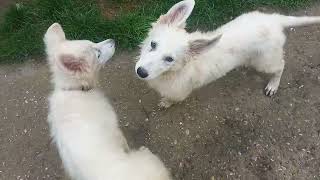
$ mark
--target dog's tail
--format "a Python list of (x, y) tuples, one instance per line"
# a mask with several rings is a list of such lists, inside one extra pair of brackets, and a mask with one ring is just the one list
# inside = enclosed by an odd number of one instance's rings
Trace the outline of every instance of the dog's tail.
[(291, 16), (278, 15), (277, 19), (279, 19), (281, 24), (284, 28), (291, 27), (303, 26), (315, 24), (320, 24), (320, 16), (303, 16), (299, 17)]

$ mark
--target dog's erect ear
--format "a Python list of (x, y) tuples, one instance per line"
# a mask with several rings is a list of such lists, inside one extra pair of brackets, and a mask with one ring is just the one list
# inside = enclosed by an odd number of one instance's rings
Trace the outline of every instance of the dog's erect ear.
[(58, 57), (59, 61), (58, 63), (59, 63), (60, 68), (68, 72), (75, 73), (80, 72), (78, 73), (87, 72), (88, 68), (88, 64), (84, 59), (75, 57), (75, 56), (67, 54), (63, 54)]
[(65, 34), (60, 24), (56, 23), (53, 23), (48, 29), (44, 37), (44, 41), (47, 47), (53, 46), (65, 40)]
[(115, 41), (112, 39), (108, 39), (106, 40), (96, 44), (95, 44), (94, 48), (97, 50), (96, 54), (97, 52), (98, 61), (103, 64), (107, 62), (113, 55), (115, 51)]
[(195, 4), (195, 1), (193, 0), (185, 0), (176, 4), (164, 15), (160, 16), (160, 17), (157, 22), (157, 23), (161, 24), (165, 24), (172, 25), (179, 27), (184, 28), (186, 20), (191, 14)]
[(199, 54), (205, 50), (206, 50), (218, 43), (218, 42), (222, 36), (221, 34), (220, 34), (211, 39), (201, 39), (193, 40), (189, 42), (189, 49), (190, 53), (194, 55)]

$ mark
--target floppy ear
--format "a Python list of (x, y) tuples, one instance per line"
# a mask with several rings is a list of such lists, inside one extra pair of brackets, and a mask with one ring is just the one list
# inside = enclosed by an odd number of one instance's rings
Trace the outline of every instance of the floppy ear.
[(174, 5), (165, 15), (161, 15), (157, 22), (157, 23), (161, 24), (165, 24), (172, 25), (179, 27), (184, 28), (186, 20), (191, 14), (195, 4), (195, 1), (193, 0), (184, 0)]
[(189, 42), (189, 49), (190, 53), (195, 55), (198, 54), (199, 54), (205, 50), (206, 50), (218, 43), (218, 42), (222, 36), (221, 34), (220, 34), (211, 39), (201, 39), (193, 40)]
[(47, 48), (53, 47), (59, 43), (65, 40), (65, 34), (60, 24), (56, 23), (53, 23), (48, 29), (44, 37), (44, 41), (46, 45)]
[(84, 59), (76, 57), (72, 55), (67, 54), (63, 54), (58, 57), (58, 61), (59, 67), (63, 70), (71, 73), (75, 73), (80, 72), (80, 73), (87, 72), (88, 70), (88, 64)]

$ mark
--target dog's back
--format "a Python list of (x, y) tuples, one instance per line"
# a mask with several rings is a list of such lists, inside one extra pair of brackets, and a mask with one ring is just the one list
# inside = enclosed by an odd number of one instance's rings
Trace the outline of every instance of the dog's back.
[(116, 116), (112, 108), (104, 98), (102, 93), (97, 90), (92, 90), (87, 92), (67, 91), (55, 91), (50, 98), (50, 108), (49, 119), (52, 135), (57, 146), (64, 165), (70, 176), (76, 179), (102, 179), (107, 177), (109, 167), (115, 166), (115, 162), (118, 162), (125, 157), (126, 142), (118, 126)]

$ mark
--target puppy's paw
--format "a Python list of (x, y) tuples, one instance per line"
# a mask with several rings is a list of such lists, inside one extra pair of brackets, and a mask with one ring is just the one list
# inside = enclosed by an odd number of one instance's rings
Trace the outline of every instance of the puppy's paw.
[(165, 98), (162, 98), (159, 103), (158, 106), (160, 108), (168, 108), (173, 104), (172, 101), (169, 100)]
[(141, 146), (139, 149), (139, 151), (148, 151), (150, 150), (146, 147), (145, 146)]
[(265, 91), (265, 93), (266, 95), (271, 97), (271, 96), (275, 95), (278, 89), (278, 86), (280, 86), (271, 82), (268, 82), (270, 83), (266, 86)]

